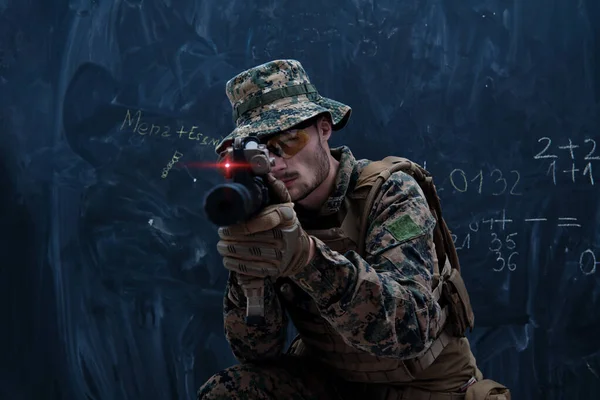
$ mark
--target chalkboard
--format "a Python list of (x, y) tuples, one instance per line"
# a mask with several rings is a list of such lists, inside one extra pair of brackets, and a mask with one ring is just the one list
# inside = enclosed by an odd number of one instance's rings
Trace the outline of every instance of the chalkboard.
[(232, 130), (231, 109), (224, 91), (226, 81), (243, 70), (275, 58), (299, 59), (322, 95), (350, 104), (354, 112), (347, 127), (332, 136), (331, 146), (348, 145), (357, 158), (380, 159), (390, 154), (409, 158), (432, 171), (458, 251), (475, 312), (476, 326), (469, 339), (484, 374), (510, 387), (515, 399), (600, 399), (600, 145), (598, 101), (600, 97), (600, 3), (593, 0), (478, 1), (474, 0), (293, 1), (279, 0), (228, 1), (214, 0), (33, 1), (1, 0), (0, 5), (0, 309), (0, 399), (193, 399), (197, 388), (214, 373), (235, 363), (222, 331), (222, 297), (226, 276), (216, 249), (216, 229), (203, 214), (202, 201), (208, 189), (224, 180), (213, 168), (215, 143)]

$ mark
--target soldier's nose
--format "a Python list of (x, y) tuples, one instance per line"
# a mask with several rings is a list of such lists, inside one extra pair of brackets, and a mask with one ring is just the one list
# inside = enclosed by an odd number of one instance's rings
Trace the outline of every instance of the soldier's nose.
[(270, 152), (269, 154), (273, 161), (271, 163), (271, 171), (274, 172), (279, 172), (285, 169), (287, 166), (284, 159), (275, 155), (274, 154)]

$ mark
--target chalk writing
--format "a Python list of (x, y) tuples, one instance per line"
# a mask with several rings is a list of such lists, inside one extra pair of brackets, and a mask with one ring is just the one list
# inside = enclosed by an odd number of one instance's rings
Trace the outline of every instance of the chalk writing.
[(534, 156), (534, 160), (535, 159), (558, 158), (558, 156), (554, 154), (543, 154), (550, 148), (552, 141), (549, 137), (543, 137), (538, 139), (538, 143), (540, 143), (544, 141), (547, 141), (547, 145), (538, 153)]
[(575, 158), (573, 150), (580, 147), (579, 145), (573, 145), (572, 140), (569, 138), (568, 140), (569, 144), (564, 146), (558, 146), (559, 149), (565, 149), (569, 150), (570, 156), (573, 161)]
[[(581, 225), (573, 222), (564, 223), (564, 222), (558, 224), (558, 227), (581, 227)], [(577, 221), (577, 218), (575, 217), (560, 217), (558, 218), (559, 222), (564, 221)]]
[[(476, 182), (476, 190), (478, 194), (483, 194), (484, 176), (491, 178), (493, 181), (491, 191), (492, 196), (499, 196), (505, 193), (509, 187), (509, 183), (500, 169), (494, 169), (488, 174), (484, 175), (483, 170), (480, 169), (478, 173), (473, 178), (469, 180), (465, 171), (461, 169), (455, 169), (451, 171), (449, 178), (454, 189), (459, 192), (467, 192), (469, 184), (469, 182)], [(511, 195), (518, 196), (523, 194), (516, 192), (516, 188), (520, 180), (520, 173), (516, 170), (511, 170), (510, 173), (516, 175), (508, 193)]]
[[(575, 217), (559, 217), (557, 218), (558, 222), (557, 226), (560, 227), (581, 227), (581, 225), (577, 223), (574, 223), (579, 220)], [(527, 222), (546, 222), (549, 220), (546, 218), (525, 218), (524, 221)]]
[(177, 151), (176, 150), (172, 158), (167, 165), (162, 171), (161, 176), (164, 180), (167, 177), (169, 172), (172, 168), (175, 163), (180, 159), (183, 154)]
[[(483, 218), (479, 221), (474, 221), (469, 224), (469, 230), (476, 233), (479, 229), (479, 224), (489, 224), (490, 230), (494, 230), (496, 226), (500, 227), (503, 231), (507, 229), (508, 224), (515, 222), (519, 222), (506, 216), (506, 210), (501, 210), (501, 217), (497, 217)], [(564, 216), (555, 218), (557, 223), (556, 226), (561, 228), (574, 227), (580, 228), (582, 226), (577, 217), (569, 216), (570, 217)], [(543, 217), (536, 217), (532, 218), (523, 218), (523, 221), (529, 223), (537, 223), (548, 222), (550, 219)]]
[(470, 233), (467, 233), (462, 241), (461, 245), (457, 246), (458, 237), (456, 234), (452, 233), (451, 235), (454, 243), (455, 245), (456, 250), (469, 249), (470, 249), (471, 241), (471, 237)]
[(199, 127), (194, 125), (189, 128), (182, 126), (177, 131), (168, 125), (157, 125), (153, 123), (151, 124), (143, 120), (143, 114), (141, 110), (137, 110), (134, 114), (128, 109), (126, 113), (120, 129), (122, 131), (127, 127), (133, 130), (131, 131), (145, 137), (147, 135), (151, 136), (168, 137), (174, 136), (180, 139), (186, 139), (200, 142), (199, 145), (216, 146), (223, 137), (222, 136), (218, 139), (205, 135), (197, 130)]
[(518, 234), (516, 231), (505, 236), (504, 241), (493, 231), (491, 234), (492, 239), (488, 248), (497, 256), (496, 260), (500, 266), (492, 269), (497, 272), (501, 272), (506, 266), (509, 271), (515, 271), (517, 266), (513, 258), (519, 254), (516, 250), (516, 242), (512, 238)]
[[(470, 249), (471, 241), (471, 234), (470, 232), (465, 235), (465, 236), (460, 246), (457, 246), (458, 237), (457, 235), (453, 233), (451, 234), (456, 250), (469, 249)], [(473, 221), (473, 222), (469, 224), (469, 229), (473, 232), (477, 232), (479, 229), (479, 223), (475, 221)]]
[[(581, 254), (579, 260), (579, 267), (581, 271), (584, 275), (590, 275), (596, 272), (596, 265), (600, 264), (600, 262), (598, 262), (594, 252), (590, 249), (585, 249)], [(591, 267), (589, 266), (591, 263)]]
[[(581, 175), (583, 176), (587, 176), (590, 184), (593, 185), (595, 184), (593, 174), (592, 165), (590, 161), (585, 167)], [(549, 166), (546, 175), (551, 175), (553, 183), (555, 186), (557, 184), (556, 171), (557, 169), (556, 164), (556, 160), (549, 164)], [(575, 163), (572, 163), (570, 169), (562, 170), (563, 173), (569, 173), (571, 176), (571, 181), (576, 184), (576, 176), (579, 175), (575, 173), (582, 171), (578, 167), (577, 169)]]
[(584, 163), (583, 170), (581, 167), (582, 165), (577, 166), (576, 149), (579, 149), (583, 145), (575, 144), (569, 137), (567, 145), (556, 146), (558, 150), (567, 150), (571, 162), (569, 168), (565, 169), (557, 167), (557, 162), (559, 155), (549, 151), (552, 144), (552, 139), (545, 137), (538, 138), (538, 143), (545, 143), (544, 148), (532, 157), (535, 159), (554, 159), (549, 163), (546, 175), (551, 177), (554, 185), (557, 185), (557, 171), (565, 174), (569, 174), (571, 182), (576, 183), (576, 177), (580, 175), (586, 177), (588, 182), (592, 185), (595, 185), (593, 173), (592, 161), (600, 160), (600, 156), (596, 155), (596, 148), (597, 144), (595, 140), (591, 138), (584, 139), (583, 146), (589, 149), (587, 151), (583, 157)]
[(581, 175), (586, 176), (586, 174), (589, 178), (589, 181), (591, 185), (594, 185), (594, 181), (592, 167), (591, 163), (592, 162), (588, 163), (583, 171), (583, 174)]
[(501, 224), (501, 227), (503, 231), (506, 227), (507, 222), (508, 223), (512, 223), (514, 221), (511, 219), (507, 219), (506, 216), (506, 212), (503, 208), (502, 213), (502, 217), (501, 219), (497, 219), (491, 218), (487, 220), (483, 220), (480, 222), (485, 223), (489, 223), (490, 225), (490, 230), (492, 230), (494, 226), (494, 224), (498, 223)]
[[(481, 231), (480, 227), (485, 227), (485, 231), (490, 232), (490, 239), (487, 250), (491, 253), (495, 262), (491, 269), (495, 272), (507, 271), (512, 272), (517, 270), (519, 254), (517, 239), (520, 235), (512, 224), (522, 221), (526, 223), (555, 223), (558, 228), (581, 228), (582, 226), (577, 217), (571, 216), (561, 216), (552, 219), (540, 216), (514, 219), (507, 216), (506, 209), (496, 211), (491, 217), (485, 216), (474, 220), (469, 224), (466, 233), (450, 233), (456, 250), (461, 252), (473, 248), (472, 244), (478, 242), (477, 238)], [(600, 263), (598, 256), (592, 249), (585, 249), (579, 256), (578, 261), (573, 260), (574, 264), (578, 264), (581, 272), (587, 276), (595, 273)]]

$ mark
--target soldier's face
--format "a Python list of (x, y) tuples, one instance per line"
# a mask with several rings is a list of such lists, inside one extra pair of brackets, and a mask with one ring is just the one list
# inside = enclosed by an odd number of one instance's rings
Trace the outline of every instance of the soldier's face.
[[(288, 190), (293, 201), (299, 201), (305, 198), (324, 182), (328, 175), (330, 170), (329, 153), (327, 142), (328, 134), (323, 135), (323, 124), (329, 124), (327, 120), (320, 119), (310, 127), (303, 130), (305, 132), (298, 135), (303, 136), (294, 140), (301, 141), (305, 141), (303, 148), (291, 157), (284, 155), (281, 157), (271, 152), (271, 156), (275, 158), (275, 166), (272, 171), (276, 178), (284, 182)], [(326, 131), (330, 125), (325, 125)]]

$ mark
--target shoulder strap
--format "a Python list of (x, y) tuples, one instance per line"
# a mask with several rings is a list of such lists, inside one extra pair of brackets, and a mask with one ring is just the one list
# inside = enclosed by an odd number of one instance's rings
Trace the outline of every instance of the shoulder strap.
[(419, 165), (405, 158), (389, 156), (380, 161), (375, 161), (365, 166), (360, 175), (356, 184), (355, 191), (371, 187), (364, 203), (361, 208), (363, 211), (359, 227), (360, 231), (358, 243), (358, 251), (360, 255), (364, 256), (366, 234), (368, 227), (368, 216), (383, 184), (392, 174), (398, 171), (402, 171), (412, 176), (422, 189), (432, 213), (437, 222), (434, 232), (434, 239), (439, 266), (444, 266), (447, 257), (453, 269), (460, 270), (459, 259), (449, 230), (442, 216), (441, 204), (431, 174)]

